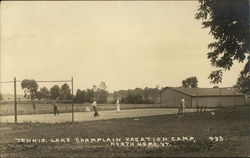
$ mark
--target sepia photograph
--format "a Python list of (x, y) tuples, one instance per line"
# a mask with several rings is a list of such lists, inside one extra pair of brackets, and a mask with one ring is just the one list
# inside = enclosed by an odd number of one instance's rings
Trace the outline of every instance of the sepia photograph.
[(6, 158), (19, 157), (71, 157), (214, 157), (250, 157), (250, 152), (250, 81), (249, 0), (120, 0), (89, 0), (36, 0), (2, 0), (0, 4), (0, 157)]

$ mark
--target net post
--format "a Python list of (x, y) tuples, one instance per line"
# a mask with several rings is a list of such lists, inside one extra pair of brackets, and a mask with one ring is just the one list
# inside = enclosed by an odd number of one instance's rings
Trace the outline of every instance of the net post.
[(72, 124), (74, 121), (74, 100), (73, 102), (74, 97), (73, 84), (73, 77), (71, 78), (71, 82), (72, 86), (71, 84), (72, 92), (72, 101), (71, 99), (72, 105)]
[(15, 119), (15, 123), (17, 123), (17, 105), (16, 92), (16, 79), (14, 76), (14, 108), (15, 112), (14, 110)]

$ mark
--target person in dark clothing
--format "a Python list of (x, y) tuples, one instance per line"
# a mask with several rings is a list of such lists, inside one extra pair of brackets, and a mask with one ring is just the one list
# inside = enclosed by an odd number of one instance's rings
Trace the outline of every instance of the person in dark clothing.
[(200, 109), (199, 105), (197, 105), (196, 108), (197, 109), (197, 113), (198, 113)]
[(54, 109), (54, 113), (55, 117), (57, 115), (59, 115), (59, 113), (56, 102), (53, 102), (52, 104)]
[(202, 111), (204, 107), (202, 105), (200, 108), (200, 113), (204, 112)]
[(204, 107), (204, 112), (206, 112), (207, 108), (207, 106)]

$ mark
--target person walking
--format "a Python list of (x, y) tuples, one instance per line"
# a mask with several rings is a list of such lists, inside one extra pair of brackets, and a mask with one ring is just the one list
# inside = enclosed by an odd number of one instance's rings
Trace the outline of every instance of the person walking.
[(94, 100), (92, 104), (92, 105), (94, 112), (94, 117), (99, 116), (96, 106), (97, 106), (97, 103), (95, 99)]

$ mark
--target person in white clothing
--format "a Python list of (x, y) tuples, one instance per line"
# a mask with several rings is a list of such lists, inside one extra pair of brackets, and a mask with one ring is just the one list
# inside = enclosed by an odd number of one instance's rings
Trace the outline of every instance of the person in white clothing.
[(186, 107), (185, 106), (185, 100), (184, 97), (181, 101), (183, 113), (184, 113)]
[(185, 108), (185, 99), (183, 99), (185, 98), (181, 99), (181, 103), (178, 111), (178, 116), (179, 116), (183, 115)]
[(116, 103), (117, 107), (117, 110), (119, 113), (120, 109), (120, 102), (118, 98)]
[(96, 106), (97, 106), (97, 103), (95, 99), (94, 100), (92, 104), (93, 109), (95, 113), (94, 112), (94, 117), (99, 116)]

